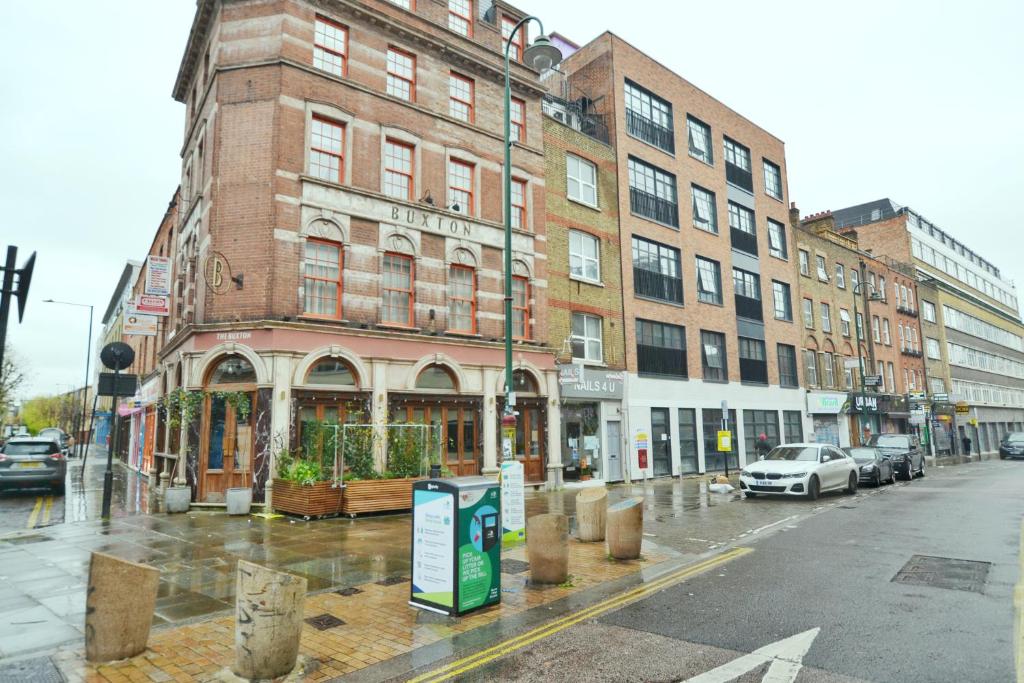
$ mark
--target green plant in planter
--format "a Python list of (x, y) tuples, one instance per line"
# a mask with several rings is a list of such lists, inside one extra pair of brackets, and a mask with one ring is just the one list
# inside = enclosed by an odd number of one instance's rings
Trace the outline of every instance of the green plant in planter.
[(376, 472), (373, 453), (374, 441), (373, 427), (368, 426), (349, 426), (344, 429), (344, 459), (346, 470), (343, 479), (348, 480), (378, 479), (381, 475)]
[(277, 469), (277, 477), (283, 479), (288, 479), (291, 467), (295, 461), (294, 455), (288, 449), (282, 449), (277, 455), (275, 461)]
[(417, 477), (422, 476), (428, 468), (428, 432), (419, 425), (399, 425), (388, 431), (388, 446), (387, 469), (393, 476), (389, 477), (385, 473), (385, 478), (394, 478)]
[(321, 470), (316, 463), (305, 460), (294, 460), (287, 469), (286, 474), (283, 478), (301, 486), (311, 486), (322, 480), (321, 477)]

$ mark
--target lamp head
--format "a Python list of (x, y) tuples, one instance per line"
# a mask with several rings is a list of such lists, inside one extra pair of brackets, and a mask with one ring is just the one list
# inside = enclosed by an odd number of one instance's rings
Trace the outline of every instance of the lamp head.
[(561, 62), (563, 58), (561, 51), (552, 43), (548, 37), (544, 35), (540, 35), (526, 49), (523, 56), (523, 62), (539, 72), (552, 68)]

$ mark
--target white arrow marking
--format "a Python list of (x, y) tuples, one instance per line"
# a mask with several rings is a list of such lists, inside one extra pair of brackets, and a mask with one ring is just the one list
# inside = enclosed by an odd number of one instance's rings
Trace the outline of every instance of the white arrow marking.
[(802, 667), (802, 660), (810, 648), (821, 628), (815, 628), (765, 646), (714, 669), (687, 680), (683, 683), (727, 683), (770, 661), (771, 665), (762, 679), (762, 683), (793, 683)]

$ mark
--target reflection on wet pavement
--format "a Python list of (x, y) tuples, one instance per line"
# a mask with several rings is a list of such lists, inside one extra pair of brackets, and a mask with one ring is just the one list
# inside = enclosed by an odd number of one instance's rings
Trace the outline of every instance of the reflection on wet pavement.
[[(158, 625), (181, 623), (232, 608), (236, 563), (241, 558), (307, 578), (310, 592), (358, 586), (384, 579), (409, 576), (410, 515), (404, 514), (350, 520), (340, 518), (308, 522), (288, 518), (232, 517), (216, 511), (193, 511), (182, 515), (142, 514), (150, 501), (144, 479), (123, 470), (119, 476), (118, 512), (108, 525), (96, 520), (95, 497), (87, 494), (104, 468), (90, 466), (80, 479), (82, 495), (75, 497), (69, 488), (68, 518), (86, 521), (0, 536), (0, 657), (80, 638), (83, 625), (85, 584), (90, 552), (99, 551), (160, 568), (161, 578), (154, 621)], [(611, 487), (609, 502), (632, 496), (645, 497), (645, 536), (661, 547), (696, 556), (763, 527), (813, 509), (816, 504), (800, 500), (744, 500), (737, 494), (710, 494), (703, 479), (667, 480)], [(527, 515), (548, 512), (574, 513), (576, 490), (551, 493), (527, 493)]]

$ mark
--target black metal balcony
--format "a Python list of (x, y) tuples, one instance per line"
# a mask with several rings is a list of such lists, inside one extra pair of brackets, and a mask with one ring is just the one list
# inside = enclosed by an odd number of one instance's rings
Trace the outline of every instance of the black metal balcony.
[(740, 374), (741, 381), (746, 382), (752, 382), (766, 384), (768, 383), (767, 365), (766, 361), (740, 358), (739, 360)]
[(683, 378), (688, 378), (686, 350), (669, 348), (657, 346), (646, 345), (638, 343), (637, 348), (638, 373), (671, 376)]
[(751, 171), (743, 169), (726, 161), (726, 169), (727, 181), (737, 186), (746, 190), (753, 194), (753, 181)]
[(678, 208), (677, 203), (666, 200), (631, 186), (630, 191), (630, 206), (632, 213), (677, 228), (679, 227)]
[(732, 247), (740, 251), (756, 256), (758, 255), (758, 248), (756, 235), (751, 234), (737, 228), (731, 226), (730, 230)]
[(759, 321), (763, 320), (762, 304), (761, 300), (737, 294), (735, 297), (736, 316)]
[(628, 109), (626, 111), (627, 133), (669, 153), (674, 155), (674, 131), (634, 112)]
[(917, 358), (923, 357), (923, 352), (919, 351), (908, 348), (903, 348), (905, 349), (901, 349), (901, 353), (904, 355)]
[(918, 313), (916, 309), (914, 309), (902, 304), (897, 306), (897, 311), (905, 315), (912, 317), (918, 317)]
[(634, 291), (635, 295), (676, 303), (683, 304), (683, 295), (682, 282), (680, 278), (667, 276), (662, 273), (634, 267)]

